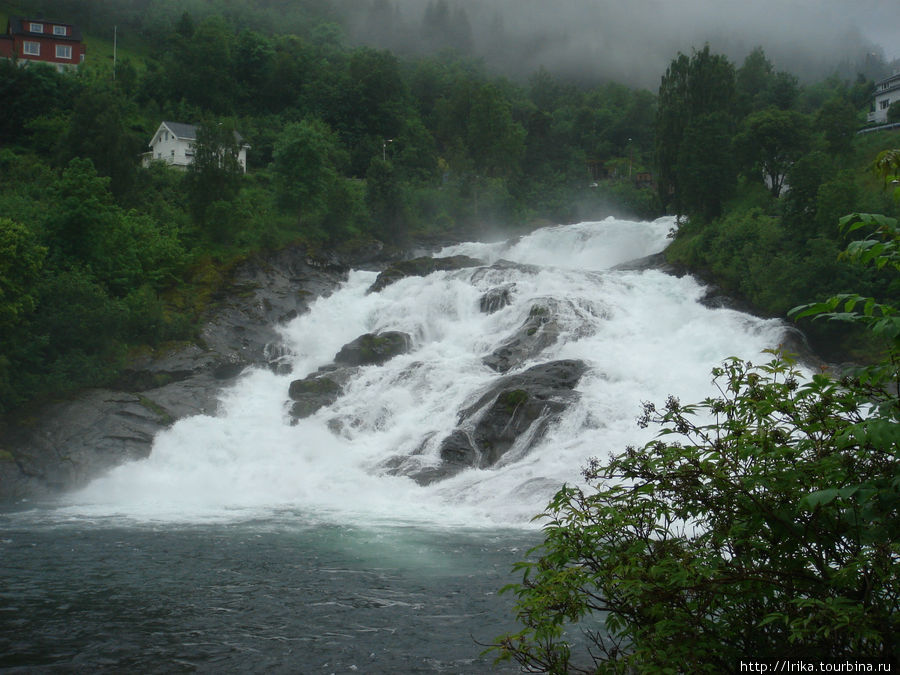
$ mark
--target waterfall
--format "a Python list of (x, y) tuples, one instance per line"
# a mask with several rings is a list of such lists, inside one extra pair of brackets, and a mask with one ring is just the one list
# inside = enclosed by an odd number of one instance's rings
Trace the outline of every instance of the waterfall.
[[(63, 511), (81, 516), (194, 521), (285, 517), (328, 522), (376, 521), (497, 526), (524, 526), (563, 482), (577, 483), (586, 460), (649, 441), (654, 430), (640, 430), (635, 423), (643, 401), (662, 402), (670, 393), (688, 402), (711, 395), (710, 369), (731, 355), (758, 360), (763, 349), (777, 346), (786, 328), (782, 323), (699, 303), (706, 289), (690, 276), (677, 278), (656, 270), (616, 270), (615, 265), (663, 250), (673, 218), (641, 223), (612, 219), (541, 229), (516, 241), (498, 244), (468, 243), (444, 249), (438, 256), (464, 254), (481, 260), (485, 265), (402, 279), (375, 293), (366, 293), (377, 274), (354, 270), (342, 286), (281, 329), (293, 371), (288, 375), (260, 369), (246, 371), (233, 386), (222, 393), (217, 414), (185, 418), (157, 436), (149, 458), (120, 466), (69, 497)], [(575, 386), (578, 397), (545, 431), (532, 447), (513, 448), (495, 466), (467, 470), (424, 486), (390, 466), (425, 467), (440, 465), (439, 444), (459, 424), (459, 411), (471, 405), (501, 377), (483, 361), (528, 321), (535, 305), (554, 310), (554, 340), (509, 370), (514, 374), (542, 362), (563, 359), (583, 360), (588, 369)], [(411, 350), (380, 365), (363, 366), (352, 374), (336, 402), (303, 419), (291, 420), (287, 393), (290, 383), (331, 362), (342, 346), (363, 334), (399, 330), (411, 336)], [(508, 304), (489, 314), (481, 310), (481, 297), (498, 288), (507, 289)]]

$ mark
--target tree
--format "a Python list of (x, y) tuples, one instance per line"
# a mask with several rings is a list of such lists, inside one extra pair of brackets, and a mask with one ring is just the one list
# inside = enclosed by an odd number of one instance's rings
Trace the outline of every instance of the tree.
[(406, 205), (401, 187), (397, 180), (393, 166), (390, 161), (383, 161), (380, 157), (372, 158), (367, 174), (365, 202), (370, 214), (375, 234), (390, 243), (400, 243), (405, 239), (408, 221)]
[(747, 114), (753, 110), (759, 108), (759, 101), (764, 95), (774, 76), (774, 69), (772, 63), (768, 60), (762, 47), (756, 47), (748, 54), (743, 63), (736, 73), (736, 95), (738, 106), (743, 114)]
[(889, 107), (887, 113), (887, 121), (890, 123), (895, 123), (900, 122), (900, 101), (894, 101)]
[(232, 77), (234, 62), (232, 47), (235, 41), (234, 32), (221, 16), (209, 16), (191, 30), (183, 15), (178, 30), (172, 37), (170, 52), (167, 56), (163, 82), (167, 87), (173, 100), (177, 101), (181, 99), (217, 114), (233, 114), (235, 95), (235, 81)]
[(821, 151), (813, 151), (801, 157), (789, 167), (786, 180), (791, 188), (783, 198), (781, 204), (783, 219), (785, 224), (791, 232), (795, 232), (805, 239), (817, 232), (815, 217), (818, 205), (818, 193), (820, 186), (829, 181), (835, 174), (833, 159)]
[(330, 192), (339, 178), (339, 169), (347, 163), (348, 158), (336, 135), (325, 123), (317, 119), (308, 119), (301, 122), (288, 124), (276, 141), (273, 152), (276, 191), (282, 204), (297, 211), (301, 220), (305, 214), (310, 215), (318, 213), (324, 209)]
[(708, 223), (721, 215), (723, 202), (733, 193), (736, 181), (735, 163), (732, 150), (730, 117), (723, 113), (696, 116), (684, 131), (675, 169), (675, 176), (677, 183), (677, 202), (681, 213)]
[(859, 124), (856, 108), (845, 97), (833, 97), (826, 102), (819, 111), (816, 118), (817, 126), (822, 129), (829, 151), (833, 154), (839, 155), (846, 154), (852, 149), (852, 142), (858, 128)]
[[(20, 402), (22, 373), (17, 373), (22, 354), (31, 348), (34, 341), (28, 329), (32, 315), (38, 303), (38, 290), (48, 249), (39, 244), (37, 236), (26, 227), (7, 218), (0, 218), (0, 413), (5, 412), (11, 405)], [(20, 376), (14, 379), (14, 373)]]
[(113, 229), (116, 216), (116, 207), (109, 191), (110, 178), (98, 175), (90, 159), (74, 158), (68, 164), (53, 191), (54, 202), (57, 207), (47, 220), (47, 238), (52, 252), (62, 266), (89, 264), (105, 232)]
[[(730, 122), (733, 116), (732, 106), (734, 97), (735, 78), (733, 65), (724, 56), (711, 54), (708, 46), (689, 57), (681, 53), (673, 60), (662, 79), (658, 96), (656, 153), (658, 181), (661, 202), (666, 205), (673, 201), (678, 214), (696, 210), (682, 192), (678, 171), (679, 165), (696, 164), (703, 159), (699, 155), (691, 160), (692, 147), (684, 138), (692, 125), (695, 132), (700, 124), (697, 119), (704, 117)], [(726, 182), (733, 181), (734, 175), (721, 178)], [(707, 205), (702, 210), (718, 210)]]
[(17, 66), (11, 60), (3, 59), (0, 63), (0, 97), (4, 101), (3, 113), (0, 117), (0, 141), (6, 146), (23, 141), (28, 131), (27, 123), (38, 114), (49, 116), (70, 110), (73, 100), (82, 86), (79, 80), (59, 73), (50, 66), (42, 63), (31, 64), (26, 68)]
[[(893, 663), (900, 655), (900, 578), (896, 569), (900, 548), (900, 391), (900, 314), (894, 306), (846, 293), (793, 311), (795, 315), (863, 324), (886, 341), (886, 354), (877, 364), (836, 379), (822, 371), (805, 380), (787, 357), (779, 355), (763, 367), (732, 358), (713, 372), (718, 393), (698, 404), (685, 405), (672, 396), (661, 409), (647, 402), (639, 423), (660, 425), (658, 437), (640, 449), (630, 448), (606, 462), (593, 460), (583, 473), (592, 490), (564, 485), (542, 515), (547, 521), (537, 559), (517, 564), (524, 580), (507, 588), (516, 594), (521, 631), (501, 637), (494, 647), (500, 658), (513, 659), (532, 672), (731, 672), (740, 661), (870, 659)], [(900, 270), (900, 231), (896, 219), (854, 213), (841, 221), (846, 232), (873, 227), (872, 235), (847, 247), (847, 257), (881, 268)], [(583, 630), (585, 653), (574, 654), (565, 632), (569, 626)]]
[(779, 197), (788, 172), (793, 164), (808, 151), (811, 143), (808, 118), (802, 113), (770, 108), (748, 115), (741, 124), (741, 129), (735, 138), (736, 153), (741, 163), (749, 174), (754, 174), (764, 179), (773, 197)]
[(47, 249), (39, 244), (36, 235), (23, 225), (6, 218), (0, 218), (0, 346), (0, 380), (5, 374), (5, 354), (14, 340), (14, 332), (25, 322), (36, 306), (36, 289), (43, 267)]
[(196, 138), (193, 148), (195, 158), (188, 168), (187, 183), (191, 207), (196, 222), (207, 225), (207, 208), (214, 202), (219, 201), (230, 202), (236, 197), (243, 181), (243, 169), (238, 159), (242, 142), (234, 127), (234, 123), (228, 120), (219, 122), (209, 120), (201, 124), (197, 129)]
[(467, 122), (466, 139), (470, 154), (474, 162), (476, 171), (495, 177), (507, 176), (517, 168), (525, 150), (525, 131), (512, 117), (508, 100), (495, 86), (485, 85), (477, 88), (472, 92)]
[(145, 142), (130, 129), (128, 122), (129, 113), (127, 100), (111, 86), (100, 83), (84, 88), (76, 102), (69, 123), (68, 133), (62, 146), (62, 158), (66, 164), (72, 157), (82, 157), (91, 159), (98, 174), (110, 177), (110, 188), (115, 195), (121, 195), (132, 185), (136, 172), (138, 155)]

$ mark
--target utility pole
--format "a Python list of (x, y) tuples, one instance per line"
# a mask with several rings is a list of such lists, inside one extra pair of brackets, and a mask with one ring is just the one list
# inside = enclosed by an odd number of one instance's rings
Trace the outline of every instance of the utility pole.
[(114, 51), (113, 58), (114, 62), (113, 75), (114, 82), (116, 78), (117, 58), (117, 24), (114, 27)]
[(386, 161), (386, 148), (387, 144), (392, 143), (394, 139), (384, 139), (383, 142), (383, 162)]

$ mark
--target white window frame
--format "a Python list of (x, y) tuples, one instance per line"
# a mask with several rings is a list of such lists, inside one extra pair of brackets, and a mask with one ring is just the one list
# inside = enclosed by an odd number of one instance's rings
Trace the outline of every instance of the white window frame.
[(53, 35), (58, 36), (67, 36), (67, 30), (65, 26), (55, 25), (53, 27)]
[(29, 22), (29, 32), (36, 33), (43, 33), (43, 24), (41, 23)]
[(40, 56), (40, 42), (34, 41), (23, 41), (23, 54), (29, 56)]
[(56, 52), (56, 58), (63, 59), (72, 60), (72, 45), (56, 45), (55, 54)]

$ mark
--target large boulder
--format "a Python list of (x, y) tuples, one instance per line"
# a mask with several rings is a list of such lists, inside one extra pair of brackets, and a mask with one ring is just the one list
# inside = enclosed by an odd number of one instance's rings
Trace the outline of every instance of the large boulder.
[(294, 420), (309, 417), (321, 408), (331, 405), (338, 399), (342, 392), (342, 387), (335, 379), (317, 373), (306, 378), (292, 381), (289, 388), (289, 397), (293, 402), (290, 413)]
[(523, 372), (502, 377), (473, 404), (460, 412), (457, 428), (441, 441), (439, 451), (441, 462), (438, 466), (422, 467), (419, 458), (407, 463), (395, 460), (387, 467), (391, 473), (409, 473), (418, 483), (426, 484), (447, 478), (467, 468), (487, 468), (493, 466), (514, 448), (519, 453), (525, 453), (542, 439), (547, 430), (578, 397), (574, 389), (587, 368), (583, 361), (575, 360), (559, 360), (535, 366)]
[(512, 294), (516, 287), (516, 283), (508, 283), (493, 288), (484, 293), (479, 301), (479, 305), (480, 311), (487, 314), (491, 314), (498, 311), (511, 304), (512, 300)]
[(526, 319), (517, 330), (490, 354), (483, 358), (482, 362), (494, 371), (504, 373), (535, 357), (558, 340), (560, 329), (558, 319), (558, 306), (555, 300), (548, 299), (537, 303), (533, 304)]
[(430, 257), (426, 256), (403, 261), (394, 264), (379, 273), (375, 281), (368, 289), (368, 293), (376, 292), (401, 279), (413, 276), (423, 277), (438, 271), (448, 271), (484, 265), (483, 261), (462, 255), (446, 257)]
[(387, 331), (376, 333), (367, 333), (344, 345), (334, 358), (334, 362), (341, 366), (354, 366), (381, 365), (396, 356), (409, 352), (411, 345), (411, 337), (406, 333), (395, 331)]
[(309, 417), (322, 408), (331, 405), (342, 395), (344, 386), (362, 366), (381, 365), (396, 356), (408, 352), (411, 346), (411, 338), (407, 333), (396, 331), (387, 331), (376, 333), (367, 333), (344, 345), (335, 356), (333, 363), (320, 367), (318, 371), (304, 378), (292, 381), (289, 387), (288, 397), (292, 402), (290, 413), (294, 423), (299, 419)]

